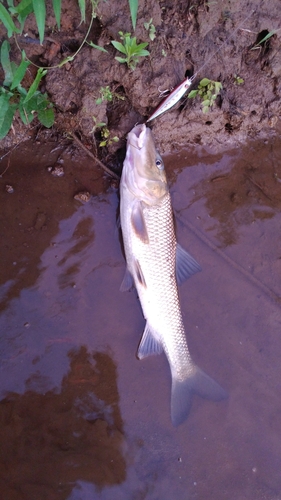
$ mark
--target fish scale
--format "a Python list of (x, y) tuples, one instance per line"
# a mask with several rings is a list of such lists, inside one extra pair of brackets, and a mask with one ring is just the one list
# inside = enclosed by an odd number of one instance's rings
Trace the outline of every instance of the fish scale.
[[(143, 212), (149, 239), (149, 247), (139, 241), (133, 242), (140, 247), (136, 251), (136, 256), (142, 263), (142, 267), (148, 288), (151, 287), (152, 293), (146, 294), (141, 287), (137, 286), (138, 293), (143, 305), (144, 317), (149, 320), (149, 325), (159, 336), (165, 352), (177, 378), (181, 380), (185, 379), (190, 369), (186, 361), (190, 358), (188, 350), (183, 323), (175, 274), (176, 245), (170, 196), (168, 193), (161, 202), (155, 206), (145, 206)], [(154, 313), (151, 319), (149, 308), (153, 309)]]

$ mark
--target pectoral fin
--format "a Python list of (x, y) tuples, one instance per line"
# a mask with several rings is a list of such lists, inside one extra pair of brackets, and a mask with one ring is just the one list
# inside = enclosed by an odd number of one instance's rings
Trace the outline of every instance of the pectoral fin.
[(129, 271), (127, 267), (125, 273), (125, 274), (122, 282), (120, 287), (120, 291), (123, 292), (128, 291), (133, 287), (134, 283), (133, 284), (133, 279), (130, 272)]
[(146, 288), (146, 283), (144, 275), (141, 268), (140, 264), (138, 260), (134, 260), (133, 265), (135, 269), (136, 278), (141, 285)]
[(141, 202), (136, 202), (133, 207), (131, 217), (131, 221), (133, 229), (135, 233), (142, 242), (147, 244), (149, 241), (148, 235), (144, 218)]
[(176, 252), (176, 277), (178, 285), (181, 285), (185, 280), (189, 278), (194, 274), (202, 270), (201, 267), (194, 258), (177, 243)]
[(150, 355), (155, 355), (160, 354), (163, 350), (163, 348), (161, 344), (155, 337), (152, 332), (152, 331), (147, 323), (146, 324), (145, 329), (141, 340), (139, 346), (137, 354), (137, 358), (141, 359)]

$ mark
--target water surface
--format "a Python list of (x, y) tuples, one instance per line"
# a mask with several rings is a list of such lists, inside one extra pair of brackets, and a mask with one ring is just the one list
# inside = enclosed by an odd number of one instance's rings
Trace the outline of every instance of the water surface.
[[(280, 225), (281, 183), (281, 142), (252, 143), (221, 156), (202, 151), (184, 151), (165, 160), (175, 212), (178, 240), (201, 264), (203, 271), (181, 286), (180, 294), (189, 347), (194, 361), (229, 392), (228, 400), (216, 403), (195, 397), (188, 421), (174, 429), (170, 421), (170, 375), (165, 355), (138, 361), (135, 354), (145, 324), (135, 291), (122, 294), (119, 290), (125, 268), (116, 222), (119, 191), (85, 160), (79, 163), (68, 150), (64, 152), (64, 177), (54, 177), (48, 169), (63, 152), (59, 146), (24, 146), (20, 152), (2, 160), (0, 184), (1, 211), (0, 218), (1, 242), (0, 285), (1, 370), (0, 395), (1, 490), (4, 500), (88, 500), (93, 499), (172, 500), (280, 500), (281, 482), (281, 398), (280, 276), (281, 266)], [(72, 197), (83, 188), (93, 193), (89, 203), (81, 204)], [(13, 194), (6, 191), (6, 185), (13, 185)]]

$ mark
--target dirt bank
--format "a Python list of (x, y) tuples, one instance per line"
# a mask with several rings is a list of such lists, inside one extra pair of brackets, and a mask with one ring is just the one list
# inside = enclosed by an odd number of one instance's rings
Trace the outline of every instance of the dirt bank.
[[(132, 32), (128, 1), (124, 0), (106, 2), (100, 0), (88, 40), (105, 48), (107, 52), (97, 50), (85, 44), (75, 58), (62, 67), (49, 70), (42, 87), (49, 95), (56, 108), (56, 120), (51, 133), (62, 135), (75, 131), (93, 151), (101, 138), (99, 129), (93, 130), (96, 122), (106, 122), (111, 137), (117, 136), (120, 140), (108, 145), (99, 152), (100, 157), (116, 162), (115, 151), (124, 147), (126, 134), (138, 122), (144, 121), (160, 101), (159, 90), (174, 88), (186, 76), (196, 75), (193, 88), (205, 77), (222, 83), (222, 90), (213, 107), (207, 114), (203, 113), (199, 97), (184, 100), (175, 108), (152, 122), (155, 138), (162, 153), (193, 144), (209, 146), (216, 150), (231, 148), (244, 142), (250, 138), (264, 137), (277, 132), (280, 125), (281, 61), (281, 30), (256, 47), (266, 34), (279, 29), (280, 5), (275, 1), (221, 0), (214, 2), (199, 0), (155, 2), (151, 0), (140, 0), (135, 34), (139, 42), (149, 42), (150, 57), (142, 57), (134, 72), (114, 58), (118, 53), (110, 42), (119, 39), (118, 31)], [(29, 58), (37, 64), (50, 67), (59, 64), (65, 57), (73, 55), (82, 42), (88, 26), (80, 22), (80, 15), (76, 0), (63, 0), (61, 31), (55, 30), (55, 19), (50, 5), (44, 44), (26, 43), (23, 36), (17, 41)], [(15, 119), (13, 129), (2, 143), (2, 149), (20, 141), (34, 133), (34, 128), (29, 132)], [(107, 86), (125, 99), (114, 98), (112, 102), (96, 103), (101, 87)], [(39, 38), (34, 18), (30, 17), (26, 23), (25, 33), (29, 38)], [(151, 42), (144, 26), (152, 18), (156, 31), (156, 38)], [(10, 40), (15, 61), (21, 55), (14, 41)], [(88, 10), (88, 23), (91, 18)]]

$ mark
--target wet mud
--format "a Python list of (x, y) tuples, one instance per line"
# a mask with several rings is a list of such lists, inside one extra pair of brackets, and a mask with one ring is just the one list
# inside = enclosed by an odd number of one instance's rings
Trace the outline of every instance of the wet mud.
[[(170, 422), (170, 374), (165, 355), (138, 361), (135, 354), (145, 324), (135, 290), (124, 294), (119, 291), (125, 267), (116, 221), (118, 210), (118, 188), (85, 158), (76, 156), (77, 150), (68, 143), (28, 144), (19, 152), (15, 150), (1, 160), (0, 195), (1, 199), (0, 326), (1, 375), (0, 380), (0, 486), (4, 500), (88, 500), (96, 499), (199, 500), (207, 498), (211, 500), (279, 500), (281, 487), (280, 400), (281, 313), (280, 254), (280, 140), (256, 141), (222, 154), (214, 154), (203, 148), (188, 149), (164, 158), (170, 185), (179, 241), (200, 263), (203, 270), (180, 287), (180, 295), (189, 348), (195, 362), (226, 389), (229, 395), (226, 401), (215, 403), (194, 396), (191, 413), (184, 424), (175, 429)], [(91, 194), (88, 202), (82, 203), (73, 197), (84, 190)], [(64, 175), (53, 175), (55, 167), (62, 167)]]

